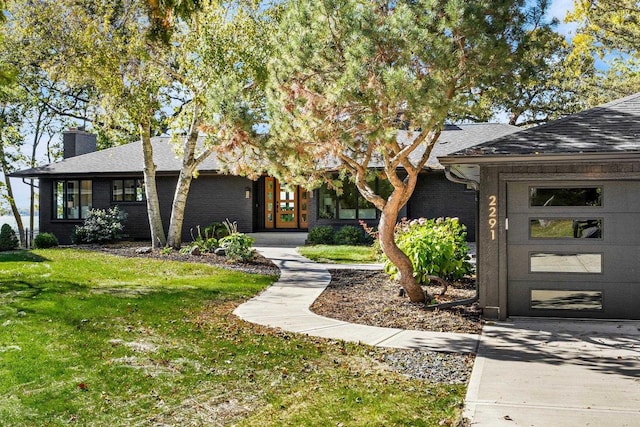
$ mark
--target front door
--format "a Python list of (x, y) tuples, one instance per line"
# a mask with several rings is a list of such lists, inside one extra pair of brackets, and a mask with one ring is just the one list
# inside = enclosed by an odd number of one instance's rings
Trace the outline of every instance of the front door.
[(293, 229), (308, 228), (308, 192), (301, 188), (296, 186), (293, 190), (288, 189), (276, 179), (272, 177), (265, 177), (265, 228), (270, 229)]

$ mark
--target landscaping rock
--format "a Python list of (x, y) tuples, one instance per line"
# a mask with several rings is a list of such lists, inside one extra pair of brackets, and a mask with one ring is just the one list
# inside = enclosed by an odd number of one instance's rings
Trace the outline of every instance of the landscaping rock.
[(196, 256), (200, 256), (201, 254), (200, 248), (197, 246), (195, 246), (191, 248), (189, 252), (189, 255)]
[(222, 247), (215, 249), (214, 254), (218, 256), (226, 256), (226, 249)]
[(153, 249), (152, 247), (141, 247), (139, 248), (138, 248), (134, 251), (138, 254), (147, 254), (152, 253)]

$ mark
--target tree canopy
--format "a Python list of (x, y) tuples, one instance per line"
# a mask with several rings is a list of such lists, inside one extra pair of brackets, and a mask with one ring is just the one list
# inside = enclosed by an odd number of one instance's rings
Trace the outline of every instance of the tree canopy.
[[(341, 187), (333, 172), (350, 176), (364, 197), (382, 211), (379, 227), (382, 248), (401, 272), (401, 281), (412, 301), (424, 301), (424, 295), (413, 279), (411, 263), (394, 243), (393, 232), (398, 214), (413, 192), (418, 174), (425, 165), (445, 123), (471, 114), (482, 89), (493, 85), (508, 72), (508, 59), (520, 45), (530, 23), (531, 11), (523, 1), (471, 1), (453, 0), (436, 2), (427, 0), (404, 1), (332, 0), (321, 1), (293, 0), (288, 3), (275, 42), (274, 58), (271, 62), (269, 91), (271, 138), (268, 146), (274, 166), (272, 172), (287, 182), (311, 185), (325, 181)], [(381, 197), (369, 183), (373, 166), (378, 167), (380, 177), (389, 181), (394, 189), (388, 198)], [(410, 137), (404, 140), (398, 138), (400, 128), (410, 131)]]

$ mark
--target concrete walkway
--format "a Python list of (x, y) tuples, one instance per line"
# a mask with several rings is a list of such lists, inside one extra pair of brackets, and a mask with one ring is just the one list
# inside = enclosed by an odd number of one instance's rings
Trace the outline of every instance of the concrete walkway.
[(444, 333), (396, 329), (354, 324), (317, 315), (308, 309), (330, 282), (330, 276), (326, 265), (315, 263), (299, 255), (294, 247), (258, 247), (259, 252), (274, 262), (281, 270), (280, 280), (255, 297), (238, 307), (233, 313), (249, 322), (313, 336), (336, 339), (384, 347), (420, 349), (456, 353), (476, 353), (479, 336), (474, 334)]
[[(485, 325), (481, 335), (412, 331), (353, 324), (316, 315), (308, 308), (330, 282), (330, 276), (327, 270), (338, 266), (314, 263), (298, 254), (294, 247), (304, 243), (304, 236), (298, 236), (288, 247), (262, 246), (259, 251), (281, 268), (281, 279), (257, 296), (238, 307), (233, 313), (250, 322), (314, 336), (351, 341), (377, 346), (477, 354), (467, 394), (464, 414), (474, 426), (536, 426), (540, 427), (607, 426), (640, 426), (640, 322), (630, 322), (536, 319), (522, 319)], [(273, 241), (271, 236), (258, 236), (257, 244)]]

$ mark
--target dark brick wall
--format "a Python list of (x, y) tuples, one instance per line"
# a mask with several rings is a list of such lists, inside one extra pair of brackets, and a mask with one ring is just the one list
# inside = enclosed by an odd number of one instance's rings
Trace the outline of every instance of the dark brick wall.
[(476, 191), (468, 190), (465, 185), (452, 182), (447, 179), (443, 172), (420, 174), (416, 187), (407, 207), (407, 217), (412, 219), (422, 217), (428, 218), (449, 217), (458, 217), (461, 223), (467, 227), (467, 241), (475, 241), (476, 215), (477, 206), (476, 201)]
[[(245, 187), (253, 188), (253, 182), (245, 178), (230, 176), (201, 176), (197, 179), (193, 180), (185, 212), (182, 237), (184, 241), (191, 241), (190, 229), (200, 225), (205, 226), (215, 221), (221, 222), (227, 219), (237, 222), (241, 232), (254, 232), (253, 190), (251, 199), (245, 199)], [(111, 202), (111, 190), (112, 178), (93, 178), (93, 208), (105, 209), (117, 205), (128, 214), (125, 231), (131, 239), (150, 239), (146, 202)], [(51, 232), (57, 236), (61, 244), (71, 244), (71, 234), (74, 226), (83, 224), (81, 220), (71, 220), (65, 221), (53, 220), (52, 203), (53, 193), (52, 186), (55, 179), (40, 179), (40, 221), (39, 228), (41, 232)], [(171, 209), (176, 181), (176, 177), (157, 177), (157, 186), (161, 209), (161, 214), (166, 230), (170, 221)]]

